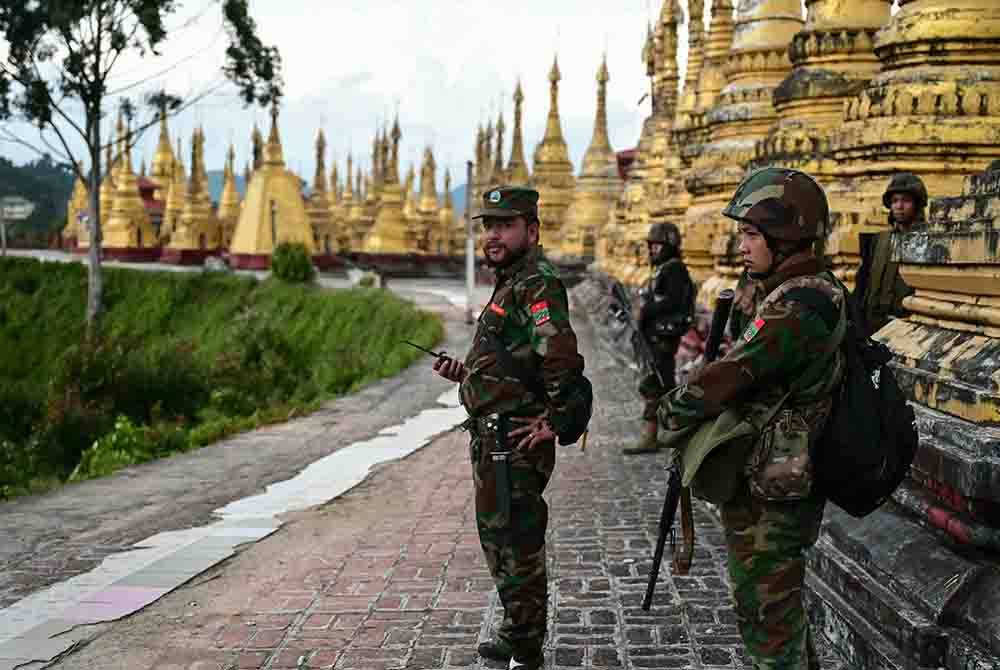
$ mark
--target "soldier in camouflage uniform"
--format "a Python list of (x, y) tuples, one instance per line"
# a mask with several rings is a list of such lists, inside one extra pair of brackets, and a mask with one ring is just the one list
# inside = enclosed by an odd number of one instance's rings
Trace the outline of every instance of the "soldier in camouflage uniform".
[[(643, 292), (638, 327), (644, 334), (650, 344), (659, 376), (653, 370), (640, 381), (639, 394), (644, 400), (644, 431), (639, 443), (622, 450), (627, 455), (655, 452), (659, 449), (658, 438), (657, 408), (660, 399), (675, 383), (675, 358), (681, 339), (693, 322), (695, 291), (687, 269), (680, 257), (681, 237), (676, 225), (668, 223), (654, 223), (646, 236), (653, 273)], [(664, 380), (665, 386), (660, 384), (659, 377)]]
[[(721, 359), (700, 369), (687, 384), (669, 392), (661, 404), (660, 420), (673, 431), (711, 421), (730, 408), (750, 417), (756, 407), (772, 407), (773, 417), (750, 439), (744, 468), (735, 470), (735, 492), (721, 507), (728, 550), (728, 568), (741, 635), (754, 669), (791, 670), (818, 668), (802, 599), (806, 551), (817, 539), (826, 499), (813, 489), (809, 449), (821, 435), (843, 374), (843, 358), (838, 349), (846, 324), (844, 290), (829, 272), (823, 272), (811, 246), (828, 228), (828, 207), (824, 191), (811, 177), (799, 171), (769, 167), (745, 178), (723, 213), (738, 222), (746, 271), (732, 316), (740, 334), (731, 350)], [(726, 450), (738, 448), (732, 442), (718, 448)]]
[(928, 200), (927, 190), (921, 179), (912, 173), (904, 172), (893, 176), (883, 196), (883, 204), (888, 211), (889, 229), (876, 233), (860, 233), (859, 244), (862, 260), (857, 276), (855, 293), (866, 320), (866, 334), (874, 333), (888, 323), (892, 317), (905, 315), (901, 301), (913, 292), (900, 275), (897, 264), (892, 258), (898, 234), (908, 233), (925, 225), (925, 210)]
[[(495, 660), (510, 660), (510, 668), (540, 668), (546, 628), (547, 590), (545, 543), (548, 509), (542, 495), (555, 466), (555, 440), (563, 444), (574, 443), (586, 427), (591, 411), (591, 388), (582, 373), (584, 365), (570, 321), (567, 291), (538, 244), (537, 191), (517, 186), (487, 190), (483, 197), (483, 239), (485, 259), (497, 271), (494, 293), (480, 316), (471, 349), (463, 363), (452, 359), (439, 359), (434, 368), (441, 376), (460, 383), (459, 396), (471, 419), (465, 423), (470, 431), (477, 523), (481, 544), (505, 611), (503, 623), (494, 640), (480, 645), (479, 654)], [(499, 438), (514, 448), (510, 457), (510, 515), (505, 519), (498, 505), (498, 476), (490, 452), (497, 448)], [(497, 434), (508, 418), (513, 428), (506, 436)]]

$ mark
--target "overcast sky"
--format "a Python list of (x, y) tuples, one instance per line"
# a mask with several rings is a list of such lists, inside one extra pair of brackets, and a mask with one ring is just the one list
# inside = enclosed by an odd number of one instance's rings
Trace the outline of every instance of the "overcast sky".
[[(440, 185), (447, 164), (457, 185), (464, 181), (464, 161), (472, 157), (476, 125), (496, 113), (500, 97), (508, 129), (504, 154), (507, 159), (513, 112), (511, 97), (518, 76), (525, 92), (524, 149), (529, 159), (542, 135), (549, 106), (547, 73), (557, 52), (562, 73), (560, 104), (564, 132), (576, 171), (590, 139), (595, 108), (596, 72), (605, 49), (611, 77), (608, 94), (609, 133), (616, 151), (633, 146), (649, 107), (637, 102), (649, 88), (640, 56), (648, 19), (657, 19), (659, 0), (590, 1), (586, 0), (506, 0), (502, 3), (483, 0), (367, 0), (330, 2), (315, 0), (251, 0), (251, 9), (264, 42), (280, 48), (286, 85), (280, 127), (288, 166), (311, 181), (314, 167), (314, 139), (321, 124), (328, 139), (327, 168), (335, 156), (342, 169), (348, 150), (368, 166), (374, 129), (398, 110), (403, 136), (400, 151), (402, 174), (411, 160), (418, 164), (427, 143), (434, 147)], [(158, 58), (119, 63), (117, 86), (153, 77), (127, 94), (162, 88), (185, 96), (219, 85), (225, 44), (218, 4), (207, 0), (187, 0), (168, 22), (175, 27)], [(183, 133), (186, 164), (193, 125), (201, 122), (206, 132), (206, 161), (209, 169), (221, 169), (229, 141), (235, 141), (238, 168), (248, 159), (250, 133), (255, 119), (266, 134), (269, 119), (265, 110), (243, 108), (232, 87), (227, 85), (170, 122), (172, 133)], [(137, 169), (142, 157), (149, 162), (156, 140), (155, 131), (143, 138), (133, 159)], [(33, 157), (26, 149), (0, 142), (0, 152), (20, 163)], [(30, 139), (35, 131), (18, 129)]]

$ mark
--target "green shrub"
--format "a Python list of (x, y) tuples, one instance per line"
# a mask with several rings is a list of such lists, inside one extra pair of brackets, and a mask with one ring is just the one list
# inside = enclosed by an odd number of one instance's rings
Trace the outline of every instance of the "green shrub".
[(292, 283), (300, 283), (312, 281), (316, 274), (307, 248), (301, 243), (283, 242), (274, 249), (271, 260), (271, 269), (274, 276), (280, 280)]

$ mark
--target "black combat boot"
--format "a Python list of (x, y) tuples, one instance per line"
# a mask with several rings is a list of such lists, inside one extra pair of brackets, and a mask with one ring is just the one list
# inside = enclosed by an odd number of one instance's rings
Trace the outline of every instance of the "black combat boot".
[(487, 659), (508, 662), (512, 657), (513, 651), (508, 642), (500, 639), (492, 640), (479, 644), (477, 651), (480, 656)]

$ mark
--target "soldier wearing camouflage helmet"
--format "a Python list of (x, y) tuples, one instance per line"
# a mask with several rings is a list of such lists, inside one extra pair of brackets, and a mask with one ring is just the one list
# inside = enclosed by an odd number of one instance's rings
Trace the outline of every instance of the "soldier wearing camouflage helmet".
[[(649, 260), (653, 268), (649, 281), (643, 291), (638, 326), (650, 344), (659, 376), (653, 370), (640, 381), (639, 392), (644, 401), (643, 422), (643, 433), (638, 443), (622, 450), (627, 455), (655, 452), (659, 447), (657, 440), (658, 426), (656, 413), (660, 398), (672, 387), (675, 376), (675, 358), (681, 339), (693, 321), (695, 290), (687, 269), (680, 257), (681, 239), (679, 229), (672, 223), (654, 223), (646, 234)], [(660, 385), (660, 377), (668, 386)]]
[(888, 323), (892, 317), (905, 315), (902, 300), (913, 292), (900, 275), (897, 263), (893, 260), (894, 248), (900, 235), (911, 232), (924, 226), (926, 221), (925, 214), (928, 196), (924, 183), (917, 175), (907, 172), (895, 174), (891, 179), (881, 200), (888, 211), (889, 229), (876, 233), (860, 233), (859, 244), (862, 261), (857, 275), (855, 293), (866, 321), (866, 334), (874, 333)]
[[(470, 417), (464, 426), (470, 431), (477, 525), (482, 548), (504, 609), (504, 620), (494, 639), (479, 645), (479, 655), (526, 670), (542, 667), (547, 618), (547, 584), (545, 540), (549, 509), (542, 495), (555, 466), (555, 443), (574, 443), (585, 430), (591, 414), (592, 391), (583, 371), (584, 365), (570, 321), (567, 293), (553, 266), (546, 260), (539, 244), (538, 192), (528, 187), (506, 186), (485, 191), (481, 213), (483, 250), (487, 263), (496, 271), (496, 284), (491, 299), (481, 313), (471, 347), (464, 361), (440, 357), (433, 367), (440, 376), (459, 383), (459, 396)], [(498, 462), (497, 453), (502, 451), (510, 453)]]
[[(705, 448), (715, 457), (734, 459), (712, 475), (728, 481), (711, 481), (721, 512), (729, 556), (728, 565), (740, 632), (754, 669), (818, 669), (802, 598), (806, 551), (818, 537), (826, 499), (813, 489), (810, 450), (822, 433), (843, 374), (843, 358), (838, 349), (846, 328), (845, 295), (842, 285), (822, 267), (812, 248), (815, 241), (827, 232), (829, 213), (823, 189), (807, 173), (783, 168), (767, 168), (751, 174), (743, 182), (722, 214), (737, 221), (745, 270), (731, 319), (739, 334), (727, 355), (696, 372), (687, 384), (669, 392), (660, 405), (659, 420), (671, 431), (692, 430), (710, 422), (714, 431), (736, 424), (751, 426), (741, 433), (734, 428)], [(710, 460), (698, 461), (693, 492), (699, 496), (698, 475)], [(681, 449), (702, 449), (694, 435)]]

